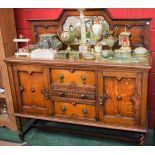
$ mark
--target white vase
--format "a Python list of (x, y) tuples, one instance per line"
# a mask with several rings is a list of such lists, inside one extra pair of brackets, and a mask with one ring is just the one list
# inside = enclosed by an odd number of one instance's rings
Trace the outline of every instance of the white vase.
[(99, 40), (101, 36), (103, 31), (103, 27), (102, 24), (98, 23), (97, 23), (93, 25), (92, 28), (93, 33), (95, 40)]

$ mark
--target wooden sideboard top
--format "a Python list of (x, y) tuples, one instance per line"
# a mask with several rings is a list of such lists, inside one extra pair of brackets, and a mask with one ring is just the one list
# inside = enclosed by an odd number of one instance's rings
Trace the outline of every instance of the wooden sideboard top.
[(132, 68), (147, 69), (151, 69), (151, 57), (149, 56), (145, 58), (146, 60), (142, 62), (125, 62), (127, 63), (119, 62), (114, 62), (110, 60), (104, 60), (106, 59), (100, 60), (81, 60), (83, 59), (79, 60), (61, 59), (39, 59), (27, 57), (22, 57), (13, 56), (6, 58), (4, 61), (9, 64), (31, 64), (48, 65), (46, 66), (50, 65), (62, 67), (65, 66), (74, 67), (78, 66), (79, 67), (89, 67), (93, 68), (106, 67), (113, 67), (128, 68)]

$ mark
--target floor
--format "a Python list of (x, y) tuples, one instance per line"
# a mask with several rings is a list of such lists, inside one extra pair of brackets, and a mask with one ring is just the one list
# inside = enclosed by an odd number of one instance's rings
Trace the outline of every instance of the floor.
[[(30, 145), (35, 146), (131, 146), (135, 145), (135, 144), (127, 142), (116, 140), (104, 138), (101, 138), (86, 136), (81, 135), (81, 136), (73, 134), (57, 132), (50, 132), (41, 130), (34, 128), (33, 128), (26, 134), (25, 139), (25, 141), (29, 143)], [(2, 128), (0, 128), (0, 139), (5, 139), (13, 141), (19, 141), (18, 134), (17, 132), (14, 132), (4, 127)], [(145, 146), (152, 146), (153, 144), (153, 130), (151, 129), (149, 129), (147, 135), (146, 133), (145, 142)]]
[(19, 143), (13, 142), (9, 142), (2, 140), (0, 140), (0, 146), (27, 146), (28, 145), (27, 142)]

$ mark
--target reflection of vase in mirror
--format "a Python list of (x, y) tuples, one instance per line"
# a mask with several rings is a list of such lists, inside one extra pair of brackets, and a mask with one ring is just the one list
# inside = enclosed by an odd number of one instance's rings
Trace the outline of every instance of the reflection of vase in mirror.
[[(109, 25), (105, 19), (101, 16), (83, 16), (86, 18), (84, 18), (86, 30), (86, 39), (87, 43), (92, 44), (90, 45), (95, 45), (96, 43), (96, 39), (95, 41), (94, 35), (92, 30), (93, 24), (97, 24), (96, 19), (99, 18), (100, 18), (100, 24), (101, 22), (100, 27), (102, 24), (102, 34), (100, 34), (103, 39), (105, 40), (107, 37), (107, 36), (109, 29)], [(78, 16), (70, 16), (68, 17), (67, 18), (62, 26), (63, 26), (63, 31), (68, 31), (72, 29), (73, 32), (76, 28), (77, 29), (81, 31), (80, 17)], [(74, 44), (81, 44), (81, 40), (80, 39), (76, 39), (76, 37), (75, 37), (73, 42), (71, 43)], [(94, 27), (96, 27), (95, 25)]]
[(64, 31), (59, 35), (61, 40), (63, 41), (61, 42), (68, 44), (73, 42), (74, 38), (74, 36), (72, 32), (70, 31)]
[(100, 40), (101, 37), (103, 32), (103, 28), (102, 21), (100, 17), (97, 17), (96, 20), (95, 20), (93, 25), (92, 28), (94, 38), (96, 41), (96, 42)]
[(74, 35), (75, 38), (80, 39), (81, 35), (81, 32), (79, 28), (75, 28), (73, 31)]
[(72, 32), (74, 36), (74, 37), (73, 43), (79, 43), (79, 41), (81, 38), (81, 32), (80, 28), (75, 28)]

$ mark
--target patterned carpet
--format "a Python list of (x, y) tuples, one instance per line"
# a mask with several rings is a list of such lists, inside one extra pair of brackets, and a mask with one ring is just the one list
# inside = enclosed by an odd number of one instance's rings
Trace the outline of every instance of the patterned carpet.
[[(25, 139), (25, 141), (28, 142), (29, 145), (36, 146), (133, 146), (136, 144), (129, 142), (127, 142), (116, 140), (104, 138), (100, 138), (87, 136), (73, 134), (58, 132), (50, 132), (34, 128), (33, 128), (26, 134)], [(18, 134), (17, 132), (14, 132), (8, 129), (3, 127), (4, 128), (0, 128), (0, 139), (5, 139), (8, 141), (19, 141)], [(153, 144), (153, 130), (151, 129), (149, 129), (147, 135), (146, 133), (145, 142), (145, 146), (152, 146)]]

